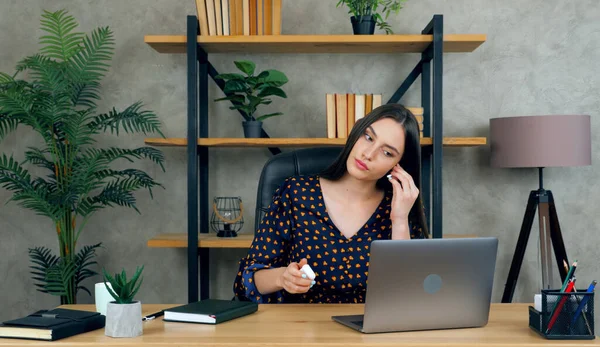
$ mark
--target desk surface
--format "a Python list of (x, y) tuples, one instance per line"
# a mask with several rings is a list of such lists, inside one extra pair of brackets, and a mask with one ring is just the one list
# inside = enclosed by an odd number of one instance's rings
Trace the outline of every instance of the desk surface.
[[(550, 345), (557, 346), (590, 345), (600, 345), (599, 339), (583, 341), (552, 341), (541, 338), (528, 328), (528, 304), (492, 304), (488, 326), (480, 328), (373, 334), (362, 334), (332, 321), (330, 317), (334, 315), (357, 314), (363, 313), (363, 305), (344, 304), (278, 305), (259, 305), (259, 311), (254, 314), (216, 325), (164, 322), (160, 319), (144, 322), (144, 335), (136, 338), (111, 338), (104, 335), (104, 328), (99, 330), (53, 342), (6, 339), (0, 339), (0, 347), (29, 345), (46, 346), (200, 346), (241, 346), (245, 345), (262, 346), (357, 346), (401, 346), (405, 345), (432, 346), (450, 345), (459, 346), (535, 346)], [(175, 305), (149, 305), (143, 305), (143, 314), (149, 314)], [(70, 306), (62, 307), (92, 310), (96, 308), (92, 305)]]

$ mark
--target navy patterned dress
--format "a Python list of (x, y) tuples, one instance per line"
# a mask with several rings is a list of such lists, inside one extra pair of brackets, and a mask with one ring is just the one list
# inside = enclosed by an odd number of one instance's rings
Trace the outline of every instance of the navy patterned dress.
[[(272, 203), (260, 224), (247, 256), (239, 261), (239, 269), (234, 284), (234, 295), (241, 300), (249, 300), (259, 303), (364, 303), (366, 291), (370, 253), (370, 243), (375, 239), (391, 239), (392, 225), (389, 218), (392, 192), (386, 192), (378, 207), (360, 230), (350, 238), (346, 238), (336, 227), (328, 216), (319, 182), (318, 175), (300, 175), (287, 178), (274, 194)], [(258, 292), (253, 280), (254, 273), (262, 269), (286, 267), (292, 262), (298, 262), (305, 257), (316, 275), (316, 283), (307, 293), (291, 294), (284, 290), (264, 295)], [(412, 238), (423, 238), (422, 229), (409, 225)]]

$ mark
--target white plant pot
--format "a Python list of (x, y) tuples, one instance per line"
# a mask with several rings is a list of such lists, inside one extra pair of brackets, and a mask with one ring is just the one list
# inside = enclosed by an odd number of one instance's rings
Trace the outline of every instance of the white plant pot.
[(105, 335), (112, 337), (134, 337), (142, 335), (143, 331), (142, 318), (141, 302), (137, 301), (130, 304), (118, 304), (114, 301), (108, 303), (107, 310), (105, 328)]

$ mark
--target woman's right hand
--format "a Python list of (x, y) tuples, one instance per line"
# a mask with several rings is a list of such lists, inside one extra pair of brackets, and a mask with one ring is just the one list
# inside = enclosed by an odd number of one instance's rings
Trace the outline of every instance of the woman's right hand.
[(306, 293), (312, 286), (312, 280), (305, 275), (305, 278), (303, 278), (304, 273), (301, 269), (306, 263), (307, 265), (307, 261), (304, 257), (299, 263), (294, 262), (290, 263), (282, 274), (279, 279), (279, 286), (288, 292), (293, 294)]

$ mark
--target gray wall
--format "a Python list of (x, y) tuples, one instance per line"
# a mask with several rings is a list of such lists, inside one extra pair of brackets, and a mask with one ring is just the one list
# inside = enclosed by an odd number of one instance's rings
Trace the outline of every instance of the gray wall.
[[(589, 167), (547, 169), (546, 186), (553, 190), (569, 257), (579, 260), (578, 278), (583, 286), (599, 276), (596, 221), (592, 216), (600, 202), (599, 193), (589, 186), (598, 171), (598, 121), (600, 82), (596, 63), (600, 58), (600, 10), (596, 0), (561, 1), (557, 0), (455, 1), (411, 0), (400, 14), (389, 20), (396, 33), (419, 33), (435, 13), (444, 14), (446, 33), (487, 33), (487, 42), (473, 53), (445, 55), (444, 67), (444, 126), (447, 136), (487, 136), (489, 118), (516, 115), (580, 113), (592, 114), (594, 165)], [(20, 58), (37, 52), (41, 9), (56, 10), (66, 7), (77, 19), (86, 33), (97, 26), (110, 26), (115, 32), (116, 51), (110, 72), (104, 81), (100, 109), (121, 108), (141, 99), (161, 117), (167, 137), (186, 137), (186, 56), (159, 54), (142, 42), (145, 34), (185, 34), (186, 15), (195, 13), (194, 0), (146, 0), (75, 0), (0, 0), (0, 71), (11, 72)], [(145, 242), (160, 232), (186, 232), (186, 160), (184, 148), (165, 148), (166, 173), (147, 163), (138, 165), (165, 184), (166, 190), (157, 190), (153, 201), (146, 193), (137, 194), (141, 215), (123, 208), (100, 211), (89, 223), (79, 243), (88, 244), (102, 241), (106, 247), (98, 255), (99, 264), (113, 271), (145, 264), (145, 281), (138, 298), (145, 303), (183, 303), (187, 301), (186, 254), (185, 249), (149, 249)], [(383, 93), (387, 99), (414, 65), (418, 55), (214, 55), (210, 59), (220, 72), (234, 71), (233, 59), (253, 59), (260, 69), (275, 68), (284, 71), (291, 81), (284, 87), (290, 97), (286, 100), (276, 99), (269, 110), (282, 110), (286, 116), (269, 119), (264, 126), (273, 137), (326, 137), (324, 94), (328, 92)], [(445, 149), (443, 177), (444, 232), (497, 236), (500, 240), (493, 299), (500, 302), (529, 191), (537, 187), (537, 171), (491, 169), (488, 164), (489, 147)], [(57, 304), (57, 299), (35, 291), (29, 276), (27, 248), (42, 245), (58, 248), (54, 230), (48, 221), (11, 203), (0, 208), (0, 293), (0, 320)], [(240, 195), (247, 208), (245, 232), (252, 233), (254, 201), (261, 166), (271, 156), (267, 149), (210, 149), (210, 197)], [(336, 8), (334, 0), (283, 1), (283, 33), (288, 34), (351, 34), (346, 9)], [(211, 254), (211, 297), (230, 298), (238, 259), (246, 253), (242, 250), (214, 250)], [(532, 234), (514, 301), (530, 302), (541, 281), (536, 229)], [(210, 103), (210, 134), (214, 137), (243, 137), (240, 117), (223, 103)], [(0, 143), (0, 151), (22, 157), (23, 149), (39, 140), (29, 130), (21, 129)], [(102, 137), (100, 145), (143, 146), (143, 136)], [(418, 106), (420, 88), (418, 83), (401, 102)], [(210, 82), (210, 100), (221, 96), (214, 83)], [(78, 298), (81, 303), (93, 303), (93, 298), (84, 293)], [(0, 200), (5, 202), (10, 195), (2, 189)]]

